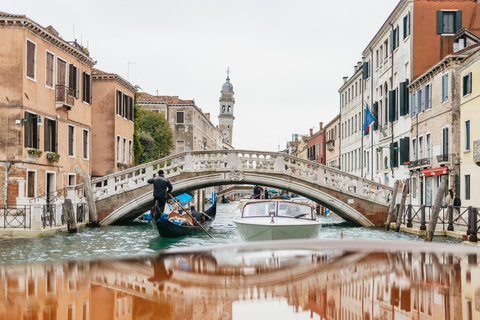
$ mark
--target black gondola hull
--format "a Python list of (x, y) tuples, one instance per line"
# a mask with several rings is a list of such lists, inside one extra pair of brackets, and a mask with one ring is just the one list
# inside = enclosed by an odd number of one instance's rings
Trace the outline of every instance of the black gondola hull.
[[(155, 224), (159, 233), (161, 237), (166, 238), (172, 238), (184, 236), (188, 235), (192, 235), (200, 233), (204, 233), (203, 229), (200, 226), (196, 225), (195, 226), (181, 225), (176, 224), (167, 220), (165, 221), (157, 221)], [(216, 213), (216, 204), (214, 204), (204, 213), (211, 218), (200, 225), (205, 229), (206, 229), (212, 224), (215, 219)]]

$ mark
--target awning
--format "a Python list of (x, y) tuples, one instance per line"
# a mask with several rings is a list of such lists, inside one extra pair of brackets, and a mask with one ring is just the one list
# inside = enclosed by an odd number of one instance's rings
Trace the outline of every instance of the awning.
[(445, 166), (446, 167), (440, 167), (436, 168), (426, 169), (421, 171), (421, 176), (423, 177), (439, 175), (444, 175), (448, 174), (448, 170), (449, 168)]

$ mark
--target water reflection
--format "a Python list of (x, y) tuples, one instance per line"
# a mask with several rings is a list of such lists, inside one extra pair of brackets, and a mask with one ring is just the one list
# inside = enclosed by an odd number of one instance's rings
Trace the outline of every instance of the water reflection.
[(382, 242), (384, 249), (364, 250), (373, 247), (374, 242), (326, 241), (313, 241), (289, 242), (262, 243), (210, 248), (206, 251), (168, 251), (160, 255), (126, 260), (66, 262), (0, 266), (0, 318), (7, 319), (251, 319), (259, 318), (300, 319), (473, 319), (480, 317), (480, 269), (478, 265), (479, 250), (456, 246), (430, 246), (413, 244)]

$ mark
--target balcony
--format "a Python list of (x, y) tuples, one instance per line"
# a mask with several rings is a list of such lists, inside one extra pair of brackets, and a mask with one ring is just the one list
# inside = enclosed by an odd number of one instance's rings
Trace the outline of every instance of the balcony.
[(69, 110), (74, 107), (75, 90), (72, 89), (64, 85), (56, 85), (56, 91), (55, 89), (56, 97), (56, 108), (60, 108), (64, 107), (68, 110)]
[(431, 164), (430, 162), (430, 158), (422, 158), (424, 159), (414, 160), (407, 164), (409, 168), (413, 168), (425, 166), (429, 166)]
[(326, 147), (328, 151), (330, 151), (334, 150), (335, 142), (335, 140), (328, 140), (326, 143)]
[(443, 155), (438, 155), (437, 157), (437, 161), (440, 163), (444, 162), (448, 162), (449, 160), (449, 155), (447, 154), (441, 154)]

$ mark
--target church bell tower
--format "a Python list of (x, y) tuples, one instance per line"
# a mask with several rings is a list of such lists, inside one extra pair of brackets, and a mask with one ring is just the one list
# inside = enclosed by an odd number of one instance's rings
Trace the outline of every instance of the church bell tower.
[(219, 100), (220, 104), (219, 123), (219, 128), (222, 134), (223, 140), (227, 143), (233, 146), (232, 138), (233, 128), (233, 122), (235, 118), (233, 114), (234, 114), (234, 106), (235, 102), (234, 95), (233, 86), (230, 82), (229, 74), (230, 72), (228, 67), (226, 70), (227, 75), (226, 82), (222, 85), (221, 96)]

